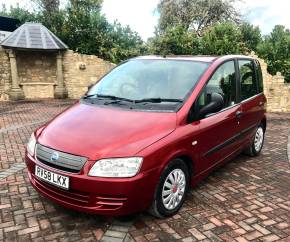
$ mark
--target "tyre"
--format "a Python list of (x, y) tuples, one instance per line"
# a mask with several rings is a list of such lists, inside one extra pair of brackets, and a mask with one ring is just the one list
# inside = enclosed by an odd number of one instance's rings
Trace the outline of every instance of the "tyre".
[(250, 146), (244, 152), (250, 156), (258, 156), (260, 153), (262, 149), (264, 142), (264, 138), (265, 134), (263, 125), (261, 123), (257, 128), (255, 133), (253, 137)]
[(166, 167), (162, 173), (154, 195), (154, 199), (149, 212), (154, 216), (160, 218), (171, 216), (178, 212), (184, 202), (186, 193), (187, 193), (189, 186), (190, 177), (188, 168), (184, 161), (180, 159), (173, 159)]

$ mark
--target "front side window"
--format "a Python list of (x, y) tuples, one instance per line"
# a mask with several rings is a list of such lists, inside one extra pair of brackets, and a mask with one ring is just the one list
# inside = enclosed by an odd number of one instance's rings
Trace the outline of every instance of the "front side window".
[(98, 94), (99, 95), (109, 95), (132, 100), (153, 99), (159, 98), (160, 99), (179, 99), (183, 100), (192, 89), (208, 66), (209, 64), (204, 62), (173, 60), (161, 60), (137, 59), (126, 62), (116, 68), (103, 78), (94, 86), (89, 90), (88, 95)]
[(198, 99), (198, 109), (200, 110), (211, 102), (212, 93), (217, 93), (221, 95), (223, 97), (224, 101), (224, 107), (222, 108), (226, 108), (232, 106), (237, 103), (236, 102), (236, 77), (235, 66), (234, 61), (228, 61), (220, 66), (218, 68), (210, 79), (208, 83), (207, 83)]
[(240, 74), (241, 90), (241, 99), (244, 100), (249, 98), (257, 94), (258, 93), (257, 88), (257, 81), (253, 62), (250, 60), (240, 60), (238, 61), (239, 65)]

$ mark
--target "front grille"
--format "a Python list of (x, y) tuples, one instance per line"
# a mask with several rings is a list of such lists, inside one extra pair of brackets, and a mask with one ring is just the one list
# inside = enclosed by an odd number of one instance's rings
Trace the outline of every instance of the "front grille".
[[(40, 144), (37, 144), (36, 149), (36, 156), (38, 160), (42, 163), (46, 165), (60, 170), (74, 173), (78, 173), (82, 168), (87, 160), (87, 158), (86, 157), (78, 156), (66, 153), (49, 148), (44, 146)], [(55, 160), (51, 159), (54, 153), (57, 152), (59, 157)]]

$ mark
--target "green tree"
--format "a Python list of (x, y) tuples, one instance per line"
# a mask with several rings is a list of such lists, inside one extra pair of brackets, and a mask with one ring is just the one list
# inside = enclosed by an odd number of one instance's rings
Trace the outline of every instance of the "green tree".
[(9, 12), (4, 6), (0, 11), (0, 15), (4, 16), (8, 16), (19, 19), (22, 24), (29, 21), (39, 22), (48, 28), (67, 44), (69, 48), (84, 54), (93, 54), (110, 61), (117, 63), (128, 58), (139, 55), (145, 51), (145, 46), (142, 40), (138, 34), (130, 29), (128, 26), (124, 27), (117, 23), (112, 24), (107, 21), (105, 17), (101, 14), (102, 0), (69, 0), (65, 9), (59, 9), (59, 0), (33, 0), (39, 4), (39, 7), (38, 11), (31, 12), (18, 7), (9, 9)]
[(60, 1), (61, 0), (33, 0), (34, 4), (35, 2), (36, 4), (40, 10), (47, 13), (47, 14), (51, 14), (55, 12), (59, 11)]
[(200, 45), (198, 36), (194, 32), (190, 32), (186, 30), (183, 26), (177, 26), (175, 27), (169, 27), (161, 34), (153, 38), (151, 38), (148, 42), (149, 47), (149, 51), (154, 54), (161, 55), (194, 55), (199, 53), (199, 45)]
[(222, 24), (216, 24), (209, 28), (204, 34), (201, 39), (201, 48), (202, 54), (211, 55), (217, 55), (236, 54), (240, 54), (245, 52), (245, 44), (241, 41), (242, 37), (241, 31), (239, 30), (238, 26), (232, 23), (224, 23)]
[(246, 49), (247, 47), (248, 52), (252, 51), (250, 50), (256, 51), (257, 49), (258, 44), (262, 41), (262, 38), (260, 29), (257, 25), (256, 27), (250, 24), (245, 22), (240, 25), (239, 28), (241, 32), (242, 37), (242, 41), (244, 42)]
[(258, 45), (257, 50), (258, 55), (262, 58), (265, 59), (268, 65), (268, 70), (271, 74), (275, 74), (279, 71), (284, 75), (287, 82), (290, 82), (290, 30), (281, 25), (276, 25), (272, 31), (269, 35), (265, 36), (264, 40)]
[(160, 15), (158, 26), (158, 31), (164, 32), (168, 27), (178, 26), (182, 25), (185, 29), (193, 31), (200, 36), (201, 36), (205, 29), (212, 25), (216, 23), (227, 22), (231, 21), (237, 23), (240, 19), (240, 14), (237, 10), (234, 5), (238, 0), (177, 0), (179, 1), (171, 0), (160, 0), (160, 1), (157, 7), (157, 10)]
[(0, 10), (0, 16), (2, 16), (14, 18), (19, 20), (20, 21), (20, 25), (26, 22), (36, 22), (40, 19), (40, 15), (37, 13), (32, 13), (27, 10), (23, 9), (18, 6), (17, 7), (13, 7), (11, 6), (8, 10), (4, 4), (3, 4)]
[(124, 27), (116, 21), (111, 27), (111, 29), (108, 33), (108, 39), (104, 45), (106, 50), (102, 51), (104, 59), (110, 59), (113, 63), (118, 63), (129, 58), (144, 54), (146, 51), (146, 47), (140, 36), (136, 32), (131, 30), (129, 26)]

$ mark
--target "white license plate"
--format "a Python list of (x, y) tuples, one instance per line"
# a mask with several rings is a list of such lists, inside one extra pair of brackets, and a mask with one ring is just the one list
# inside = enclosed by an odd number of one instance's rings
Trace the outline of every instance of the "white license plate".
[(58, 174), (55, 173), (42, 168), (38, 166), (35, 166), (35, 175), (42, 180), (43, 180), (54, 185), (65, 189), (69, 189), (69, 177)]

